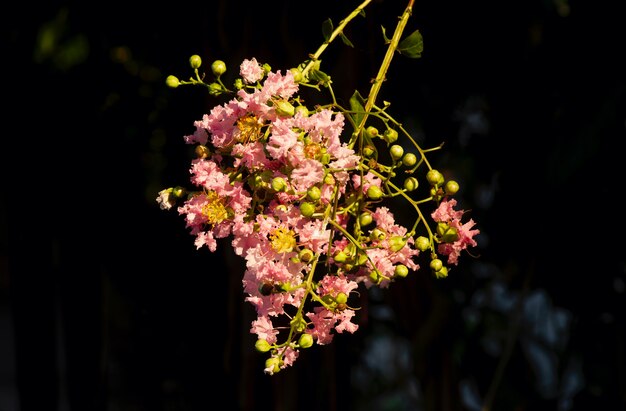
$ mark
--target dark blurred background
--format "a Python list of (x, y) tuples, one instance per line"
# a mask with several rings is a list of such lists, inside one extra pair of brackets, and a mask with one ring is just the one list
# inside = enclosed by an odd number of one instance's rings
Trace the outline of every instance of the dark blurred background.
[[(434, 164), (461, 182), (460, 202), (481, 229), (476, 259), (466, 255), (445, 280), (436, 280), (424, 269), (386, 290), (364, 293), (358, 333), (337, 335), (332, 344), (303, 352), (294, 366), (272, 377), (263, 374), (264, 355), (255, 353), (249, 327), (254, 315), (241, 290), (243, 263), (223, 242), (216, 253), (196, 249), (180, 215), (161, 211), (155, 200), (158, 190), (187, 182), (191, 154), (182, 137), (194, 131), (193, 123), (219, 102), (200, 88), (168, 89), (163, 82), (168, 74), (189, 78), (188, 57), (201, 54), (207, 70), (214, 59), (223, 59), (234, 77), (243, 58), (254, 58), (283, 71), (300, 63), (322, 43), (321, 23), (329, 17), (337, 24), (358, 2), (344, 1), (238, 3), (224, 0), (141, 5), (113, 0), (106, 2), (16, 2), (3, 7), (3, 124), (0, 208), (0, 411), (302, 410), (533, 411), (626, 410), (626, 270), (623, 192), (626, 125), (624, 42), (626, 31), (619, 1), (564, 0), (416, 2), (407, 33), (419, 28), (425, 41), (422, 59), (395, 58), (380, 97), (392, 102), (392, 111), (427, 147), (445, 142), (445, 149), (430, 156)], [(365, 96), (384, 51), (380, 26), (391, 33), (406, 2), (377, 0), (346, 31), (355, 48), (334, 43), (322, 57), (322, 68), (332, 77), (338, 97), (345, 102), (356, 88)]]

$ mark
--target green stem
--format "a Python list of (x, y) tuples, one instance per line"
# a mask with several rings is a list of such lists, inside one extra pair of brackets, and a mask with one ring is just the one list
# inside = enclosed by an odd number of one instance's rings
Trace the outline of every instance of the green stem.
[[(410, 0), (396, 27), (377, 75), (373, 81), (364, 109), (364, 114), (355, 132), (355, 136), (360, 135), (365, 125), (371, 111), (374, 106), (376, 99), (384, 81), (385, 81), (387, 73), (403, 32), (405, 28), (409, 18), (412, 14), (413, 0)], [(353, 146), (354, 142), (350, 145)]]
[(345, 18), (341, 21), (338, 27), (332, 32), (330, 36), (318, 49), (314, 54), (310, 55), (311, 59), (303, 70), (301, 74), (305, 77), (308, 72), (326, 49), (330, 44), (333, 41), (341, 34), (349, 22), (359, 15), (372, 0), (366, 0), (362, 3)]

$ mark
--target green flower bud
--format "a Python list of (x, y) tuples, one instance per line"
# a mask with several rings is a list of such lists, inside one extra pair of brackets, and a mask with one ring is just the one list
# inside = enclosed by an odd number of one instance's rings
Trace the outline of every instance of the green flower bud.
[(260, 352), (267, 352), (269, 351), (271, 347), (269, 343), (266, 340), (262, 339), (258, 339), (255, 344), (255, 349)]
[(404, 182), (404, 187), (408, 192), (413, 191), (417, 189), (419, 185), (417, 178), (413, 177), (408, 177)]
[(386, 237), (386, 233), (382, 230), (378, 228), (373, 229), (370, 234), (370, 239), (373, 241), (381, 241), (385, 239)]
[(441, 240), (446, 243), (453, 243), (458, 240), (458, 231), (453, 227), (449, 227), (442, 236)]
[(192, 69), (197, 69), (201, 66), (202, 62), (202, 60), (200, 56), (198, 55), (192, 55), (189, 59), (189, 63)]
[(437, 258), (436, 258), (432, 260), (431, 261), (429, 266), (434, 273), (442, 269), (443, 265), (443, 261)]
[(312, 335), (305, 333), (299, 337), (298, 343), (299, 347), (304, 349), (309, 348), (313, 345), (314, 340), (312, 336)]
[(396, 130), (392, 129), (386, 129), (383, 135), (383, 140), (389, 144), (391, 144), (398, 140), (398, 133)]
[(333, 257), (334, 261), (341, 264), (342, 263), (344, 263), (347, 259), (347, 255), (344, 251), (340, 251), (336, 253), (335, 254)]
[(302, 70), (301, 70), (297, 68), (293, 68), (289, 70), (292, 72), (294, 78), (294, 82), (297, 83), (299, 83), (303, 81), (303, 79)]
[(399, 251), (405, 246), (406, 242), (406, 240), (401, 236), (393, 236), (389, 241), (389, 247), (390, 251), (394, 252), (398, 252)]
[(375, 147), (371, 146), (368, 145), (363, 148), (363, 152), (362, 153), (364, 157), (368, 158), (372, 157), (375, 153), (376, 151)]
[(436, 270), (435, 274), (437, 278), (444, 278), (448, 276), (448, 268), (444, 266), (439, 270), (437, 272)]
[(222, 86), (218, 83), (214, 82), (209, 85), (209, 94), (213, 96), (219, 96), (224, 90)]
[(285, 100), (275, 100), (274, 103), (275, 110), (277, 115), (284, 117), (290, 117), (294, 116), (295, 112), (295, 109), (293, 105), (289, 102)]
[(309, 117), (309, 111), (307, 107), (305, 106), (297, 106), (295, 109), (295, 113), (299, 113), (303, 116), (301, 117)]
[(430, 242), (428, 238), (424, 236), (420, 236), (416, 238), (415, 244), (417, 249), (423, 252), (429, 249), (430, 247)]
[(437, 224), (436, 231), (439, 236), (443, 236), (445, 233), (449, 228), (450, 227), (449, 224), (442, 222), (440, 222)]
[(178, 186), (177, 186), (172, 189), (172, 195), (177, 198), (182, 198), (186, 193), (186, 189), (182, 187)]
[(399, 145), (392, 145), (390, 148), (390, 154), (393, 160), (396, 161), (403, 157), (404, 151), (403, 147)]
[(306, 217), (310, 217), (314, 214), (316, 210), (316, 206), (313, 204), (309, 202), (302, 202), (300, 206), (300, 210), (302, 215)]
[(432, 186), (439, 185), (443, 184), (444, 180), (443, 176), (439, 171), (435, 169), (430, 169), (432, 170), (429, 170), (426, 176), (427, 180)]
[(359, 215), (359, 223), (361, 227), (363, 227), (367, 226), (373, 222), (373, 218), (370, 212), (364, 212)]
[(218, 77), (225, 73), (227, 69), (225, 62), (221, 60), (216, 60), (211, 64), (211, 69), (214, 75)]
[(197, 157), (201, 159), (204, 159), (210, 156), (210, 151), (207, 146), (203, 145), (197, 145), (194, 151)]
[(378, 200), (382, 198), (383, 196), (383, 192), (378, 186), (372, 185), (367, 189), (366, 195), (367, 193), (368, 198), (369, 198), (373, 200)]
[(178, 78), (172, 75), (168, 75), (166, 79), (166, 85), (171, 88), (177, 88), (180, 84), (180, 82)]
[(402, 264), (399, 264), (395, 266), (394, 272), (394, 276), (403, 278), (407, 276), (409, 271), (407, 267), (406, 266)]
[(307, 192), (307, 197), (309, 200), (317, 202), (321, 197), (321, 192), (320, 188), (316, 186), (311, 186)]
[(267, 369), (271, 369), (273, 373), (276, 373), (280, 371), (280, 359), (276, 357), (270, 357), (272, 358), (268, 358), (265, 362), (265, 368)]
[(369, 273), (369, 277), (372, 282), (376, 284), (379, 284), (382, 280), (382, 278), (380, 274), (377, 270), (374, 270)]
[(365, 129), (365, 131), (366, 135), (371, 138), (374, 138), (378, 136), (379, 134), (379, 132), (377, 128), (373, 126), (370, 126)]
[(357, 266), (361, 266), (366, 264), (368, 260), (368, 257), (366, 253), (362, 252), (358, 253), (358, 254), (356, 258), (355, 265)]
[(313, 260), (314, 256), (314, 254), (312, 250), (305, 248), (300, 251), (298, 255), (299, 258), (301, 262), (307, 263)]
[(271, 67), (268, 63), (264, 63), (262, 66), (264, 73), (266, 74), (270, 72), (271, 72)]
[(336, 295), (335, 300), (338, 304), (346, 304), (348, 300), (348, 295), (342, 292), (341, 292)]
[(287, 186), (286, 182), (285, 182), (284, 178), (280, 177), (276, 177), (272, 179), (271, 184), (272, 189), (277, 192), (281, 192), (285, 190)]
[(407, 167), (411, 167), (415, 165), (417, 161), (417, 158), (415, 154), (413, 153), (406, 153), (403, 158), (402, 161), (403, 165), (405, 165)]
[(241, 78), (237, 78), (234, 82), (234, 88), (238, 90), (239, 90), (243, 88), (243, 80)]
[(448, 180), (450, 181), (447, 181), (444, 187), (445, 193), (448, 195), (453, 195), (457, 193), (459, 189), (459, 185), (456, 181), (452, 180)]

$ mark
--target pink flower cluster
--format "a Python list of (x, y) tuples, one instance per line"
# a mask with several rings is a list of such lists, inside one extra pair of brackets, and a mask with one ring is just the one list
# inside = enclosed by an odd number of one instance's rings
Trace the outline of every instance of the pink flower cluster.
[[(185, 136), (186, 143), (198, 145), (190, 168), (191, 182), (197, 189), (189, 194), (177, 209), (184, 218), (197, 247), (216, 251), (217, 239), (231, 237), (234, 252), (245, 259), (246, 267), (242, 282), (246, 300), (255, 308), (257, 314), (250, 331), (258, 337), (257, 349), (271, 353), (265, 371), (272, 374), (293, 364), (302, 348), (307, 348), (314, 342), (320, 345), (332, 343), (334, 333), (354, 333), (358, 328), (350, 301), (359, 285), (387, 287), (403, 271), (420, 269), (416, 259), (422, 249), (418, 249), (412, 232), (397, 224), (391, 210), (366, 195), (371, 186), (382, 188), (380, 175), (363, 166), (365, 160), (340, 138), (344, 128), (344, 113), (326, 108), (308, 109), (301, 105), (297, 94), (299, 86), (290, 70), (285, 73), (267, 71), (254, 59), (243, 61), (240, 67), (242, 86), (231, 100), (214, 108), (195, 124), (195, 133)], [(437, 252), (448, 256), (448, 263), (456, 264), (460, 251), (475, 244), (473, 222), (461, 224), (462, 211), (454, 211), (455, 200), (442, 201), (431, 217), (437, 222), (444, 222), (458, 231), (457, 242), (440, 244)], [(164, 209), (173, 208), (175, 189), (161, 191), (157, 200)], [(369, 221), (359, 219), (365, 214)]]

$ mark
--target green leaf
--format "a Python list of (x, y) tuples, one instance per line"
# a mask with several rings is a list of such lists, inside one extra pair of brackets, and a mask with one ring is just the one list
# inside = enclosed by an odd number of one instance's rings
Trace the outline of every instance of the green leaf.
[(358, 91), (355, 91), (349, 101), (351, 110), (353, 112), (352, 117), (356, 125), (358, 126), (363, 117), (364, 112), (364, 108), (363, 104), (365, 101)]
[(354, 46), (346, 36), (342, 33), (340, 33), (340, 36), (344, 44), (350, 47), (354, 48)]
[(323, 22), (322, 28), (322, 32), (325, 42), (329, 41), (331, 36), (334, 29), (333, 24), (331, 19), (330, 18)]
[(385, 44), (389, 44), (391, 40), (386, 36), (386, 30), (384, 26), (381, 26), (383, 38), (384, 38), (384, 42)]
[(325, 73), (319, 70), (313, 69), (310, 72), (309, 76), (309, 80), (316, 82), (321, 85), (327, 87), (331, 82), (331, 78)]
[(398, 52), (408, 57), (413, 58), (420, 58), (423, 51), (423, 39), (421, 34), (418, 29), (416, 30), (398, 44)]

